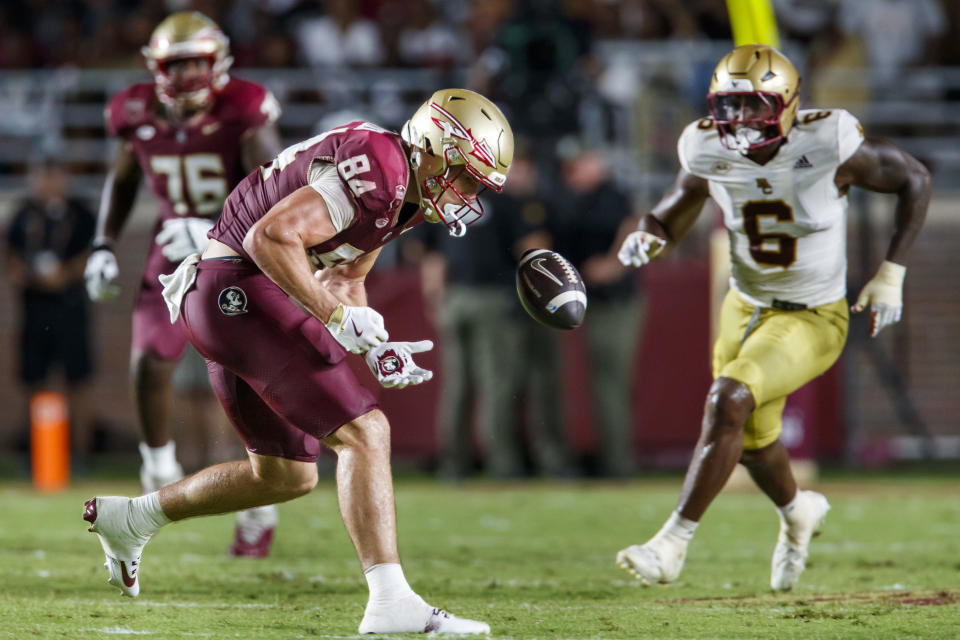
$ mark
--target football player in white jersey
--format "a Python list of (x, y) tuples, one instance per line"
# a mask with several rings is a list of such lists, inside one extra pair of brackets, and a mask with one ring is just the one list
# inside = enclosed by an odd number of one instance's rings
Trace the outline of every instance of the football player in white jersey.
[(855, 313), (870, 307), (871, 337), (900, 318), (906, 258), (925, 217), (931, 190), (930, 175), (920, 162), (886, 141), (865, 138), (859, 122), (844, 110), (798, 110), (799, 75), (788, 59), (775, 49), (764, 45), (743, 45), (726, 55), (715, 68), (708, 95), (711, 116), (688, 125), (677, 144), (681, 169), (670, 189), (621, 246), (619, 258), (625, 265), (642, 266), (685, 236), (710, 196), (719, 204), (730, 239), (732, 268), (731, 287), (722, 306), (719, 335), (713, 353), (714, 382), (707, 395), (701, 433), (688, 468), (677, 507), (659, 532), (644, 544), (628, 546), (617, 554), (617, 564), (647, 583), (674, 581), (682, 568), (688, 543), (704, 513), (740, 461), (776, 507), (782, 523), (771, 566), (771, 588), (791, 590), (805, 567), (810, 539), (830, 508), (823, 494), (799, 490), (791, 471), (786, 447), (780, 441), (781, 415), (788, 395), (824, 372), (838, 359), (846, 338), (849, 316), (845, 298), (847, 193), (851, 185), (897, 196), (894, 231), (883, 263), (849, 310)]

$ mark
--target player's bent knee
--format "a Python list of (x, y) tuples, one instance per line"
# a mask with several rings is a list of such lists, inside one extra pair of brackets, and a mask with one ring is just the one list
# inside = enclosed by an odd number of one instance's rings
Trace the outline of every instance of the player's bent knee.
[(390, 432), (389, 423), (381, 410), (373, 410), (351, 421), (323, 440), (325, 444), (338, 453), (346, 448), (357, 450), (376, 451), (389, 450), (390, 438)]
[(289, 498), (299, 497), (312, 491), (318, 481), (317, 467), (315, 463), (292, 460), (270, 456), (261, 456), (250, 454), (251, 462), (255, 475), (274, 490), (283, 494)]
[(744, 384), (734, 379), (721, 377), (715, 380), (708, 393), (705, 410), (708, 422), (718, 427), (741, 427), (755, 407), (753, 395)]

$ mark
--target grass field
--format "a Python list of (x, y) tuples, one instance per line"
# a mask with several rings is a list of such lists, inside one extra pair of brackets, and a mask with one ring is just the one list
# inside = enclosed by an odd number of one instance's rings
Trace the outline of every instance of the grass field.
[[(414, 479), (397, 482), (401, 551), (410, 583), (434, 605), (491, 623), (494, 638), (636, 639), (649, 638), (960, 638), (960, 477), (845, 477), (820, 483), (833, 506), (821, 537), (814, 541), (809, 567), (794, 593), (774, 595), (768, 590), (769, 562), (777, 531), (776, 514), (763, 496), (750, 492), (724, 492), (698, 530), (679, 583), (645, 589), (614, 566), (615, 551), (652, 535), (673, 507), (680, 478), (640, 480), (627, 484), (471, 484), (455, 487)], [(229, 559), (225, 552), (234, 524), (231, 516), (194, 520), (167, 527), (147, 546), (141, 570), (141, 596), (127, 600), (107, 584), (100, 546), (80, 518), (84, 499), (96, 494), (130, 494), (138, 489), (133, 481), (87, 483), (53, 496), (34, 493), (25, 483), (0, 483), (0, 638), (109, 638), (132, 635), (154, 638), (354, 638), (366, 599), (366, 586), (337, 512), (332, 480), (324, 480), (311, 496), (280, 506), (281, 522), (271, 559)]]

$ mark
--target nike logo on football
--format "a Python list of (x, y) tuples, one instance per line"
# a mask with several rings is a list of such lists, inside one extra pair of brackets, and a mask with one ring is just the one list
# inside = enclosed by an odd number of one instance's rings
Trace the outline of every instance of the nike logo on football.
[(135, 561), (131, 562), (131, 570), (128, 574), (126, 563), (124, 561), (120, 561), (122, 578), (123, 582), (126, 587), (131, 588), (136, 584), (137, 566), (138, 563)]
[(559, 279), (545, 267), (543, 265), (547, 258), (538, 258), (530, 262), (532, 268), (546, 276), (556, 283), (559, 286), (563, 286), (563, 282)]
[(356, 324), (355, 321), (352, 321), (353, 329), (356, 336), (362, 336), (362, 332), (358, 329)]

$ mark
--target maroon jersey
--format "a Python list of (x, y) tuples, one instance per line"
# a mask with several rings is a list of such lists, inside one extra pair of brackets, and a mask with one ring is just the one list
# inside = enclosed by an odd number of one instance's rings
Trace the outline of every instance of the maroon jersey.
[(352, 261), (365, 253), (373, 251), (424, 220), (418, 210), (414, 215), (400, 216), (409, 178), (408, 160), (399, 135), (365, 122), (353, 122), (293, 145), (282, 151), (272, 162), (247, 176), (228, 197), (221, 217), (209, 236), (227, 245), (249, 260), (242, 244), (247, 231), (280, 200), (308, 183), (310, 169), (314, 160), (333, 164), (355, 208), (355, 216), (352, 223), (327, 241), (306, 250), (312, 265), (316, 268)]
[(164, 109), (157, 98), (154, 83), (137, 84), (115, 95), (106, 108), (105, 116), (108, 133), (131, 143), (151, 189), (159, 200), (159, 221), (179, 216), (210, 217), (218, 215), (229, 192), (245, 175), (241, 159), (242, 140), (247, 132), (276, 120), (279, 114), (277, 102), (266, 89), (256, 84), (231, 77), (208, 109), (180, 126), (174, 126), (166, 119)]

